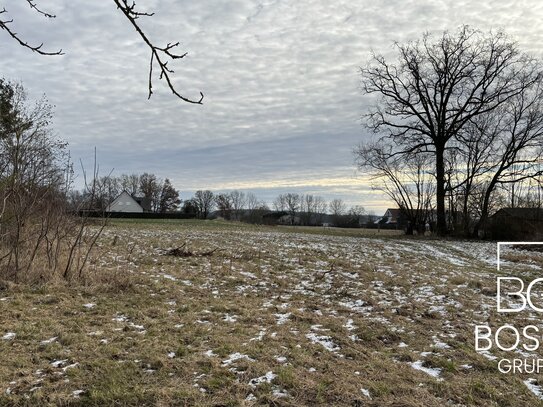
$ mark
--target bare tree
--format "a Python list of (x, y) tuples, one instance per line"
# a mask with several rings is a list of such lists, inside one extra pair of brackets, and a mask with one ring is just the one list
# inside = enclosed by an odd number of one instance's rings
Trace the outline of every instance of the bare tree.
[(286, 210), (287, 206), (285, 199), (285, 195), (283, 194), (281, 194), (277, 196), (273, 203), (274, 210), (278, 212), (283, 212)]
[(120, 178), (120, 185), (122, 190), (124, 190), (133, 196), (135, 196), (138, 194), (140, 186), (140, 178), (138, 174), (122, 174)]
[(211, 191), (207, 190), (197, 190), (193, 199), (198, 211), (198, 216), (202, 219), (206, 219), (211, 211), (212, 211), (215, 204), (214, 195)]
[(367, 216), (368, 214), (365, 208), (361, 205), (355, 205), (350, 208), (348, 212), (349, 218), (350, 218), (349, 223), (353, 226), (357, 227), (361, 226), (364, 220)]
[(160, 198), (162, 181), (154, 174), (145, 173), (140, 176), (139, 180), (140, 186), (139, 188), (145, 198), (149, 199), (151, 203), (152, 211), (157, 212), (160, 205)]
[(240, 220), (242, 209), (243, 211), (245, 204), (246, 206), (246, 197), (243, 191), (234, 190), (228, 195), (230, 195), (230, 199), (232, 206), (233, 212), (233, 216), (235, 220)]
[(179, 191), (175, 189), (167, 177), (163, 182), (160, 195), (158, 208), (158, 212), (163, 213), (174, 211), (178, 208), (181, 202), (179, 198)]
[(224, 193), (222, 193), (215, 196), (215, 203), (219, 212), (221, 217), (227, 220), (230, 220), (232, 212), (232, 205), (231, 198), (230, 194)]
[[(154, 69), (158, 69), (158, 78), (165, 81), (168, 87), (175, 96), (185, 102), (196, 104), (202, 104), (204, 96), (200, 91), (200, 98), (189, 98), (184, 96), (175, 87), (171, 76), (174, 72), (172, 68), (168, 64), (174, 61), (182, 59), (188, 54), (175, 52), (180, 42), (169, 43), (164, 46), (158, 46), (150, 39), (148, 35), (142, 28), (139, 19), (143, 17), (152, 17), (154, 13), (138, 11), (135, 1), (123, 0), (113, 0), (113, 3), (135, 30), (144, 44), (150, 50), (150, 56), (148, 80), (148, 99), (153, 95), (153, 79)], [(63, 55), (62, 50), (52, 51), (46, 51), (43, 47), (43, 43), (36, 45), (31, 45), (11, 27), (14, 22), (12, 18), (8, 17), (9, 14), (5, 7), (0, 10), (0, 28), (4, 31), (15, 41), (20, 45), (38, 54), (48, 56)], [(31, 11), (47, 19), (53, 19), (57, 17), (53, 14), (42, 10), (38, 5), (36, 0), (25, 0), (29, 6)]]
[(286, 209), (289, 215), (291, 224), (295, 224), (296, 218), (296, 216), (300, 208), (301, 198), (299, 194), (293, 193), (288, 193), (284, 195), (284, 200), (286, 207)]
[(502, 32), (486, 34), (463, 26), (457, 33), (444, 32), (436, 41), (430, 34), (425, 34), (421, 41), (396, 45), (400, 61), (396, 64), (388, 63), (383, 56), (374, 55), (367, 67), (361, 69), (364, 93), (381, 95), (379, 104), (365, 116), (370, 129), (382, 135), (381, 140), (395, 145), (392, 154), (407, 157), (416, 152), (429, 153), (433, 156), (436, 185), (437, 232), (442, 235), (447, 232), (445, 205), (446, 195), (446, 151), (452, 148), (451, 144), (470, 122), (480, 116), (492, 112), (525, 92), (540, 81), (541, 76), (537, 62), (532, 58), (520, 52), (515, 44)]
[(308, 225), (319, 225), (322, 221), (322, 216), (326, 211), (327, 207), (326, 203), (322, 197), (309, 194), (301, 195), (300, 216), (303, 224)]

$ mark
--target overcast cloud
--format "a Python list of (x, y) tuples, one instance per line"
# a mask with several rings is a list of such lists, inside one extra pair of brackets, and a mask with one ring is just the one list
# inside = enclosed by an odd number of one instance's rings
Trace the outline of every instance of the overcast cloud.
[(541, 1), (484, 1), (392, 0), (387, 1), (261, 0), (139, 0), (140, 9), (155, 11), (156, 15), (141, 22), (157, 44), (181, 40), (181, 50), (190, 52), (187, 58), (177, 63), (175, 77), (177, 86), (185, 96), (197, 98), (201, 90), (205, 95), (203, 106), (185, 104), (174, 98), (163, 84), (155, 80), (153, 97), (147, 101), (147, 74), (149, 53), (111, 1), (42, 0), (38, 5), (59, 17), (49, 22), (33, 12), (20, 0), (1, 0), (0, 5), (5, 6), (15, 20), (13, 28), (32, 43), (42, 43), (50, 50), (62, 48), (67, 55), (52, 57), (40, 56), (18, 46), (0, 31), (0, 76), (21, 81), (34, 98), (44, 92), (56, 107), (54, 127), (58, 135), (69, 142), (73, 158), (91, 165), (94, 146), (104, 173), (114, 168), (114, 174), (148, 171), (171, 179), (186, 200), (195, 189), (223, 190), (236, 188), (254, 192), (270, 203), (279, 192), (291, 191), (316, 193), (329, 198), (342, 197), (350, 204), (360, 204), (379, 212), (389, 204), (371, 189), (367, 179), (356, 173), (351, 150), (366, 136), (359, 118), (370, 101), (360, 93), (358, 67), (366, 63), (371, 49), (389, 55), (394, 41), (402, 42), (418, 38), (423, 31), (439, 32), (466, 24), (483, 30), (503, 28), (518, 41), (522, 49), (541, 58), (543, 5)]

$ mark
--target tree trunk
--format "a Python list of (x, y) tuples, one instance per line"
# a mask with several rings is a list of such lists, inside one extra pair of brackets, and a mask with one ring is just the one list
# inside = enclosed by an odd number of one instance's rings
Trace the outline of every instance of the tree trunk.
[(480, 218), (474, 227), (473, 233), (473, 237), (478, 238), (479, 232), (484, 225), (488, 217), (488, 212), (490, 201), (490, 197), (494, 189), (496, 184), (495, 178), (491, 182), (488, 187), (486, 191), (483, 203), (481, 210), (481, 214)]
[(436, 145), (436, 184), (436, 204), (437, 220), (436, 231), (439, 236), (443, 236), (447, 234), (447, 229), (445, 207), (445, 179), (444, 156), (444, 146)]

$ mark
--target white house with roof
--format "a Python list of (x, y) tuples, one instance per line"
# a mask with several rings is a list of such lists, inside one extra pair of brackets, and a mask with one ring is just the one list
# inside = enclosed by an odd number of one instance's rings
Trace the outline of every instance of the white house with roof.
[(123, 191), (120, 195), (111, 202), (106, 209), (107, 212), (118, 212), (139, 213), (143, 213), (144, 209), (137, 200), (133, 197), (127, 192)]

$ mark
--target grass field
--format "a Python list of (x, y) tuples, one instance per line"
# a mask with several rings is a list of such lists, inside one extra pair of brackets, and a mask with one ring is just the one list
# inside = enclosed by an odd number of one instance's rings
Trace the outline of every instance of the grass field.
[[(311, 228), (261, 227), (213, 221), (158, 221), (134, 222), (118, 220), (105, 229), (88, 270), (86, 285), (70, 288), (58, 282), (35, 288), (5, 284), (0, 291), (0, 405), (189, 406), (277, 405), (390, 406), (530, 406), (539, 404), (537, 375), (499, 374), (495, 357), (505, 356), (497, 353), (477, 353), (474, 349), (473, 328), (478, 323), (526, 325), (529, 314), (501, 317), (495, 311), (495, 243), (405, 238), (394, 232)], [(526, 280), (537, 277), (543, 263), (543, 253), (506, 250), (502, 273), (520, 273)], [(187, 257), (167, 256), (167, 250), (178, 246)]]

